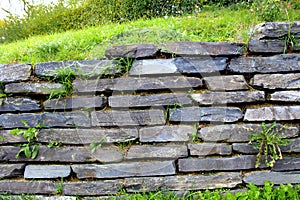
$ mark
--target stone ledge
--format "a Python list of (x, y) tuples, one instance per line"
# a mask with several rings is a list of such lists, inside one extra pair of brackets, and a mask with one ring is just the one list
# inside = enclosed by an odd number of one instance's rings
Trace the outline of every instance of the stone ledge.
[(207, 143), (203, 143), (199, 144), (188, 144), (188, 148), (191, 156), (200, 156), (217, 155), (231, 155), (232, 153), (232, 146), (224, 143), (225, 144)]
[(63, 89), (63, 85), (58, 83), (11, 83), (5, 85), (5, 91), (6, 93), (17, 94), (33, 94), (44, 95), (48, 95), (53, 91), (62, 91)]
[(269, 181), (275, 184), (275, 185), (284, 184), (299, 184), (300, 182), (300, 173), (299, 171), (287, 172), (269, 172), (265, 171), (267, 172), (253, 172), (245, 175), (243, 179), (244, 182), (247, 183), (252, 183), (256, 185), (264, 185), (265, 180), (266, 181)]
[(19, 176), (23, 176), (24, 169), (26, 164), (0, 164), (0, 178), (2, 179), (7, 178), (11, 178)]
[(222, 75), (218, 76), (204, 77), (204, 80), (206, 84), (208, 89), (214, 91), (225, 91), (244, 90), (248, 90), (249, 88), (243, 75), (232, 75), (220, 76)]
[(0, 99), (0, 112), (13, 112), (20, 111), (22, 112), (27, 111), (31, 111), (33, 112), (42, 110), (42, 109), (39, 102), (35, 100), (33, 100), (29, 98), (16, 98), (6, 97), (8, 98)]
[(105, 54), (105, 56), (109, 59), (124, 58), (137, 59), (144, 58), (155, 57), (158, 51), (158, 47), (156, 45), (150, 44), (131, 44), (133, 45), (116, 46), (112, 46), (106, 49)]
[(11, 64), (7, 65), (0, 65), (0, 82), (5, 84), (6, 83), (14, 82), (23, 81), (29, 80), (31, 73), (32, 67), (31, 65), (21, 64)]
[(60, 165), (27, 165), (25, 169), (24, 176), (24, 178), (29, 179), (51, 179), (64, 178), (68, 177), (71, 173), (71, 169), (70, 166)]

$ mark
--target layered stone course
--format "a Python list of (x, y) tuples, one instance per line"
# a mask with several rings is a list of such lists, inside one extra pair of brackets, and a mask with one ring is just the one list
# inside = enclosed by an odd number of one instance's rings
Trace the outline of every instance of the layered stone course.
[[(299, 168), (300, 139), (299, 135), (300, 105), (300, 56), (298, 47), (286, 43), (286, 38), (292, 34), (299, 42), (300, 32), (300, 22), (290, 23), (263, 23), (254, 28), (246, 50), (246, 44), (221, 42), (173, 42), (160, 45), (148, 44), (136, 44), (109, 47), (106, 51), (106, 58), (99, 60), (67, 61), (38, 63), (34, 66), (29, 64), (0, 64), (0, 192), (16, 195), (26, 194), (48, 196), (55, 198), (59, 188), (62, 197), (72, 198), (76, 196), (105, 197), (115, 195), (124, 190), (130, 193), (161, 190), (169, 190), (177, 192), (222, 188), (236, 189), (241, 188), (248, 183), (263, 185), (266, 180), (273, 181), (275, 185), (291, 183), (296, 184), (300, 183)], [(279, 160), (271, 168), (263, 164), (255, 169), (257, 151), (254, 147), (255, 143), (249, 143), (251, 135), (262, 131), (262, 121), (268, 127), (275, 121), (274, 132), (289, 141), (289, 145), (280, 147), (284, 158)], [(50, 98), (53, 94), (64, 90), (66, 86), (57, 79), (59, 71), (71, 70), (73, 91), (72, 95)], [(25, 156), (25, 150), (20, 152), (21, 147), (28, 145), (28, 140), (23, 134), (32, 131), (36, 139), (30, 143), (38, 146), (37, 156), (33, 159)], [(119, 60), (124, 58), (132, 65), (124, 66)], [(23, 132), (17, 135), (10, 134), (15, 128)]]

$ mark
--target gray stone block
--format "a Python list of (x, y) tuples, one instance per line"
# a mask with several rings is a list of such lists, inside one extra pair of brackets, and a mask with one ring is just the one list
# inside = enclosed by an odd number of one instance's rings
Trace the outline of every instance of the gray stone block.
[(289, 171), (300, 170), (300, 158), (294, 157), (283, 157), (283, 159), (279, 160), (277, 160), (272, 168), (272, 171)]
[(21, 113), (23, 114), (4, 114), (0, 115), (0, 127), (7, 128), (5, 129), (14, 128), (28, 128), (20, 121), (23, 120), (27, 122), (29, 127), (35, 127), (39, 124), (42, 124), (41, 115), (42, 114)]
[(31, 179), (49, 179), (64, 178), (69, 176), (71, 172), (71, 170), (70, 166), (62, 165), (27, 165), (25, 169), (24, 176), (24, 178)]
[(231, 155), (232, 151), (232, 146), (224, 143), (225, 144), (217, 143), (219, 144), (213, 143), (203, 143), (199, 144), (188, 144), (188, 148), (190, 152), (190, 155), (195, 156), (200, 156), (217, 155)]
[(172, 175), (176, 174), (175, 170), (175, 166), (173, 161), (153, 161), (151, 162), (133, 162), (127, 163), (111, 164), (99, 165), (95, 164), (91, 164), (71, 165), (72, 169), (79, 179), (92, 178), (111, 178), (130, 177), (145, 176)]
[(2, 179), (7, 178), (11, 178), (19, 176), (22, 176), (24, 171), (25, 165), (26, 164), (1, 164), (0, 167), (0, 178)]
[(169, 110), (170, 120), (172, 122), (197, 122), (201, 121), (210, 122), (235, 122), (242, 118), (243, 115), (241, 110), (239, 108), (231, 107), (200, 107), (202, 108), (196, 107), (189, 107), (185, 108), (180, 108), (170, 111)]
[(300, 182), (300, 173), (299, 171), (287, 172), (274, 172), (264, 171), (262, 172), (253, 172), (245, 175), (243, 179), (244, 182), (247, 183), (252, 183), (256, 185), (264, 185), (265, 180), (266, 181), (269, 181), (275, 184), (275, 185), (284, 184), (299, 184)]
[(6, 112), (25, 111), (37, 111), (41, 110), (41, 107), (39, 102), (35, 100), (33, 100), (29, 98), (13, 98), (7, 97), (9, 98), (5, 98), (1, 99), (0, 104), (0, 112)]
[(189, 140), (189, 136), (192, 132), (193, 128), (192, 126), (181, 125), (179, 126), (159, 126), (151, 127), (141, 128), (139, 134), (139, 140), (142, 142), (185, 142)]
[(271, 94), (270, 100), (272, 101), (287, 102), (300, 102), (300, 92), (298, 91), (279, 91), (277, 92), (273, 92), (275, 93)]
[(142, 145), (138, 146), (131, 146), (126, 155), (125, 159), (146, 159), (144, 160), (151, 159), (164, 159), (168, 158), (175, 159), (182, 157), (187, 157), (188, 155), (188, 150), (186, 145), (169, 145), (161, 146), (145, 145)]
[(300, 151), (300, 139), (298, 138), (294, 139), (291, 139), (289, 140), (290, 142), (291, 143), (286, 146), (281, 147), (281, 148), (283, 152), (292, 153), (299, 153)]
[(286, 45), (284, 40), (250, 40), (248, 43), (248, 48), (250, 52), (257, 53), (284, 53), (286, 46)]
[(63, 90), (63, 85), (58, 83), (11, 83), (5, 85), (5, 91), (6, 93), (19, 94), (31, 94), (48, 95), (53, 91), (58, 91)]
[(225, 76), (218, 76), (204, 77), (204, 80), (209, 90), (216, 91), (224, 91), (243, 90), (248, 90), (249, 88), (245, 80), (244, 76), (240, 75), (227, 75)]
[(253, 144), (245, 143), (233, 143), (232, 146), (233, 147), (233, 151), (238, 152), (236, 153), (249, 154), (255, 154), (259, 153), (259, 150), (258, 149), (254, 149), (254, 145)]
[(300, 80), (299, 82), (300, 77), (300, 73), (297, 73), (293, 74), (256, 74), (251, 80), (251, 84), (255, 87), (266, 89), (299, 89), (300, 87)]
[(17, 135), (15, 136), (10, 133), (12, 131), (10, 130), (0, 130), (0, 136), (2, 139), (0, 140), (0, 144), (13, 144), (22, 142), (26, 142), (27, 140), (22, 137), (21, 135)]
[(131, 44), (133, 45), (116, 46), (112, 46), (107, 49), (106, 48), (105, 55), (108, 59), (121, 58), (130, 58), (134, 59), (143, 58), (155, 57), (157, 52), (158, 52), (158, 48), (156, 45), (150, 44)]
[(56, 190), (59, 185), (59, 183), (55, 183), (50, 181), (35, 181), (11, 180), (3, 180), (1, 181), (0, 182), (0, 192), (3, 193), (15, 194), (19, 195), (24, 194), (32, 194), (48, 195), (55, 194)]
[(10, 64), (6, 65), (0, 65), (0, 82), (5, 83), (21, 81), (29, 80), (29, 79), (31, 75), (31, 65), (23, 64)]

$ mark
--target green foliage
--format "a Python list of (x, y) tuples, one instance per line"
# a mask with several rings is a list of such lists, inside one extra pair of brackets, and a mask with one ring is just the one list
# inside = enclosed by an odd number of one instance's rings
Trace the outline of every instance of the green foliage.
[(167, 105), (167, 106), (165, 110), (164, 115), (164, 116), (166, 120), (168, 116), (171, 117), (173, 115), (177, 108), (182, 108), (183, 106), (182, 104), (178, 103), (174, 103), (172, 106), (171, 104)]
[(105, 140), (103, 137), (99, 142), (93, 141), (90, 145), (91, 153), (93, 153), (98, 149), (96, 148), (101, 148), (102, 146), (105, 141)]
[(289, 144), (289, 141), (284, 138), (286, 138), (282, 133), (283, 127), (278, 128), (278, 126), (276, 126), (276, 122), (273, 122), (268, 128), (264, 121), (261, 125), (261, 132), (255, 131), (251, 134), (250, 141), (250, 143), (255, 143), (254, 145), (254, 149), (258, 149), (260, 151), (257, 155), (256, 163), (255, 167), (257, 168), (261, 163), (260, 163), (262, 156), (267, 167), (272, 167), (276, 161), (276, 160), (281, 159), (282, 159), (282, 155), (281, 151), (280, 146), (285, 146)]
[(198, 142), (199, 140), (198, 129), (198, 125), (196, 122), (193, 126), (191, 134), (192, 136), (192, 141), (194, 142)]
[(278, 20), (280, 15), (283, 11), (281, 1), (283, 0), (254, 0), (253, 5), (252, 3), (251, 9), (263, 20), (267, 22), (274, 21)]
[(63, 192), (63, 188), (64, 180), (62, 176), (61, 179), (61, 180), (56, 190), (55, 194), (62, 194)]

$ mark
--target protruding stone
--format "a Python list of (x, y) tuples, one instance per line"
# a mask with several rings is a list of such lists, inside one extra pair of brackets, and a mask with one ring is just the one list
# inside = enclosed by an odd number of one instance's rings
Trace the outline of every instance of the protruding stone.
[(192, 190), (202, 190), (206, 189), (227, 188), (233, 188), (242, 183), (242, 175), (238, 172), (229, 172), (225, 173), (225, 172), (207, 175), (180, 176), (153, 177), (128, 178), (125, 178), (125, 186), (127, 192), (134, 192), (153, 191), (157, 191), (158, 189), (164, 191), (177, 190), (181, 191)]
[(186, 108), (180, 108), (176, 109), (170, 113), (170, 121), (173, 122), (197, 122), (201, 121), (210, 122), (235, 122), (242, 118), (243, 116), (242, 112), (239, 108), (231, 107), (192, 107)]
[(267, 89), (299, 89), (300, 87), (300, 73), (297, 73), (293, 74), (256, 74), (251, 80), (251, 84), (255, 87), (257, 87)]
[(8, 65), (0, 65), (0, 82), (5, 83), (21, 81), (29, 80), (31, 73), (31, 65), (23, 64), (10, 64)]
[(141, 128), (140, 131), (140, 136), (139, 140), (142, 142), (185, 142), (189, 140), (189, 136), (192, 132), (193, 127), (191, 126), (181, 125), (179, 126), (160, 126)]
[(257, 53), (284, 53), (285, 49), (286, 49), (286, 45), (284, 40), (250, 40), (248, 43), (248, 48), (250, 52)]
[(129, 149), (125, 158), (128, 159), (162, 159), (171, 158), (176, 159), (182, 157), (187, 157), (188, 155), (187, 145), (172, 145), (158, 146), (146, 145), (142, 145), (140, 146), (133, 146)]
[(37, 94), (48, 95), (53, 91), (63, 90), (63, 85), (58, 83), (13, 83), (5, 85), (5, 91), (6, 93), (19, 94)]
[(265, 99), (265, 94), (263, 91), (247, 92), (243, 91), (229, 92), (208, 92), (192, 94), (191, 93), (191, 98), (198, 102), (201, 105), (225, 104), (235, 104), (242, 103), (255, 102), (264, 101)]
[(165, 124), (164, 112), (161, 110), (142, 110), (134, 111), (136, 110), (120, 111), (114, 110), (112, 111), (96, 111), (91, 113), (92, 125), (93, 126), (135, 126), (156, 125), (161, 125)]
[(41, 107), (38, 101), (30, 99), (31, 98), (13, 98), (7, 97), (9, 98), (4, 98), (0, 103), (0, 112), (6, 112), (25, 111), (37, 111), (41, 110)]
[(244, 76), (240, 75), (229, 75), (225, 76), (220, 76), (204, 77), (204, 81), (205, 81), (209, 90), (216, 91), (224, 91), (243, 90), (248, 90), (249, 88), (245, 80)]
[(108, 59), (123, 58), (130, 58), (134, 59), (143, 58), (155, 57), (158, 50), (157, 46), (152, 44), (131, 44), (133, 45), (116, 46), (112, 46), (107, 49), (105, 53), (105, 55)]
[(277, 91), (279, 92), (274, 92), (271, 96), (270, 100), (272, 101), (287, 102), (300, 102), (300, 91)]
[(272, 168), (272, 171), (291, 171), (300, 170), (300, 158), (294, 157), (283, 157), (283, 159), (279, 160), (277, 160)]
[(252, 183), (256, 185), (264, 185), (265, 181), (269, 181), (275, 184), (275, 185), (284, 184), (299, 184), (300, 182), (300, 173), (299, 171), (287, 172), (272, 172), (267, 171), (263, 172), (253, 172), (245, 175), (243, 179), (244, 182), (247, 183)]
[(25, 169), (24, 178), (31, 179), (49, 179), (64, 178), (69, 176), (71, 172), (71, 170), (70, 166), (60, 165), (27, 165)]
[(192, 101), (187, 94), (178, 94), (173, 93), (169, 94), (159, 94), (153, 95), (139, 96), (135, 95), (129, 96), (113, 96), (109, 97), (109, 105), (112, 107), (124, 107), (128, 108), (133, 107), (145, 107), (152, 106), (150, 107), (161, 106), (171, 106), (175, 104), (186, 105), (191, 105)]
[(24, 194), (40, 194), (48, 195), (55, 194), (59, 185), (59, 183), (55, 183), (50, 181), (36, 181), (32, 180), (28, 181), (8, 180), (3, 180), (5, 181), (0, 181), (0, 192), (2, 193), (6, 193), (19, 195)]
[(244, 54), (245, 52), (245, 44), (238, 43), (218, 42), (171, 42), (173, 43), (168, 43), (164, 45), (163, 46), (164, 50), (168, 52), (173, 53), (179, 56), (195, 57), (208, 56), (239, 56)]
[(91, 164), (72, 165), (72, 169), (79, 179), (92, 178), (110, 178), (127, 177), (148, 176), (169, 175), (173, 175), (176, 173), (174, 163), (173, 161), (154, 161), (150, 162), (132, 162), (128, 163), (110, 164), (103, 165)]
[(200, 143), (202, 144), (188, 144), (188, 147), (191, 155), (194, 156), (200, 156), (217, 155), (231, 155), (232, 151), (232, 146), (227, 144), (206, 143), (205, 143)]
[(17, 176), (21, 176), (23, 175), (24, 167), (25, 169), (25, 164), (1, 164), (0, 167), (0, 177), (1, 179), (6, 178), (12, 178)]

